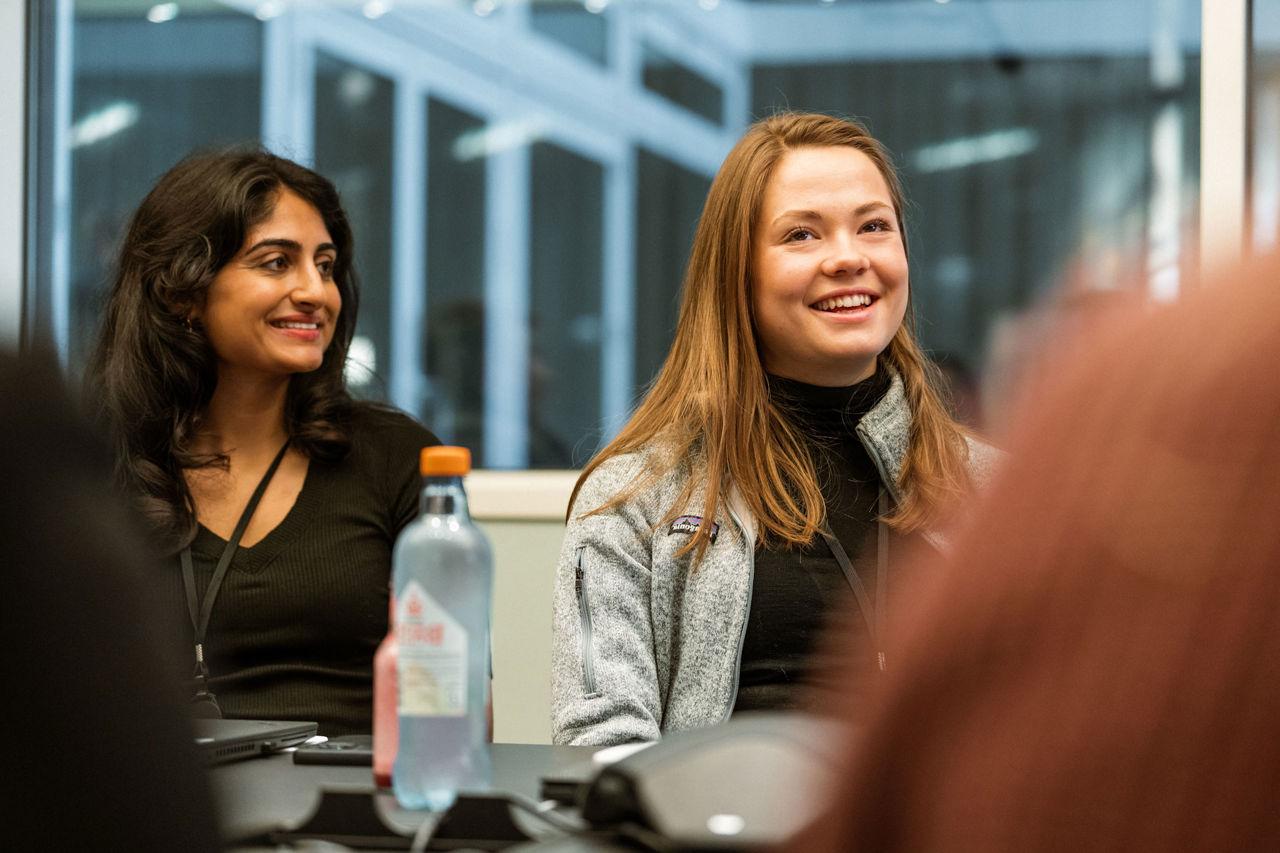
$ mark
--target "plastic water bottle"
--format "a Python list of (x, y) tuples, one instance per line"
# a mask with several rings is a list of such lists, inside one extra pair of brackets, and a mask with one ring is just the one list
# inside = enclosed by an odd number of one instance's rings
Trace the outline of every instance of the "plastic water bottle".
[(404, 808), (448, 809), (460, 789), (487, 789), (492, 775), (487, 744), (487, 707), (489, 680), (489, 629), (492, 582), (491, 550), (486, 537), (472, 522), (462, 479), (470, 470), (470, 451), (459, 447), (429, 447), (421, 451), (420, 469), (424, 478), (419, 518), (404, 529), (395, 544), (393, 563), (398, 696), (398, 746), (391, 780), (396, 799)]

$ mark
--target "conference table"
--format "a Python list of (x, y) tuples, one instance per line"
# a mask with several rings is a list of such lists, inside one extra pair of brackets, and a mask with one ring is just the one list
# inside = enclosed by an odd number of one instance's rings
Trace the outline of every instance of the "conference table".
[[(423, 819), (422, 813), (400, 809), (388, 791), (374, 794), (371, 769), (366, 766), (298, 765), (289, 753), (283, 753), (233, 762), (211, 768), (210, 779), (225, 838), (238, 850), (276, 850), (280, 836), (271, 833), (304, 824), (317, 808), (322, 791), (329, 791), (325, 802), (331, 807), (321, 824), (336, 832), (320, 835), (337, 842), (345, 832), (360, 836), (372, 812), (368, 803), (375, 802), (383, 822), (405, 835), (401, 850)], [(584, 779), (589, 774), (593, 748), (523, 744), (494, 744), (490, 747), (493, 766), (493, 791), (539, 800), (543, 778)], [(499, 836), (512, 835), (511, 839), (488, 838), (484, 849), (514, 849), (534, 838), (547, 835), (545, 824), (497, 798), (470, 802), (470, 825)], [(574, 842), (557, 845), (554, 850), (616, 850), (612, 845)], [(445, 836), (426, 849), (451, 849), (462, 845), (460, 839)], [(442, 823), (437, 833), (448, 829), (448, 821)], [(397, 849), (392, 839), (384, 849)], [(510, 832), (509, 822), (518, 832)]]
[[(574, 808), (583, 784), (593, 778), (595, 761), (619, 756), (594, 756), (598, 748), (499, 743), (488, 746), (494, 774), (490, 791), (464, 794), (436, 825), (424, 823), (425, 813), (399, 809), (389, 792), (375, 792), (370, 767), (297, 764), (286, 754), (253, 758), (212, 768), (211, 777), (226, 839), (240, 850), (277, 849), (276, 843), (312, 843), (317, 838), (366, 849), (406, 849), (417, 828), (431, 829), (429, 850), (509, 850), (515, 853), (565, 853), (634, 850), (640, 842), (648, 849), (761, 849), (780, 845), (823, 816), (824, 798), (841, 768), (830, 745), (842, 742), (845, 730), (837, 720), (798, 714), (743, 714), (724, 724), (667, 734), (659, 745), (627, 760), (602, 780), (591, 802), (592, 816), (607, 827), (589, 834)], [(280, 829), (305, 826), (307, 831), (293, 836)]]

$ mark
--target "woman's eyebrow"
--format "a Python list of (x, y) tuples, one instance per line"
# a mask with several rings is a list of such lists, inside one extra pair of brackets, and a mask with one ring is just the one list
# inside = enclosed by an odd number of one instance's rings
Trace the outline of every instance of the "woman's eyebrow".
[(820, 220), (822, 217), (817, 211), (807, 210), (789, 210), (781, 214), (774, 219), (772, 224), (776, 224), (785, 219), (814, 220)]
[[(296, 253), (300, 253), (303, 247), (299, 242), (285, 238), (267, 238), (257, 242), (252, 246), (245, 250), (244, 254), (248, 255), (264, 248), (280, 248)], [(327, 251), (338, 252), (335, 244), (331, 242), (320, 243), (316, 248), (316, 252)]]
[[(787, 210), (773, 220), (774, 226), (785, 219), (812, 220), (822, 220), (822, 215), (816, 211), (807, 209)], [(881, 209), (892, 211), (893, 207), (884, 201), (874, 200), (863, 204), (854, 209), (852, 214), (855, 218), (863, 216), (873, 211)]]
[(893, 208), (890, 204), (878, 200), (865, 203), (856, 208), (853, 213), (855, 217), (859, 217), (878, 209), (883, 208), (892, 212)]
[(302, 247), (300, 243), (296, 241), (284, 238), (267, 238), (259, 241), (244, 251), (244, 254), (250, 254), (264, 248), (278, 248), (288, 250), (296, 253), (301, 251)]

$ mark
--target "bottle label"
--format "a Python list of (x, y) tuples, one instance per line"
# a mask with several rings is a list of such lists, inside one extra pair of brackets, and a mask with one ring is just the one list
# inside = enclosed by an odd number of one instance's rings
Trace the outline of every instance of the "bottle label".
[(398, 687), (398, 711), (401, 716), (466, 716), (466, 688), (468, 637), (464, 628), (415, 581), (410, 581), (404, 588), (396, 604), (396, 628), (399, 651), (397, 665)]

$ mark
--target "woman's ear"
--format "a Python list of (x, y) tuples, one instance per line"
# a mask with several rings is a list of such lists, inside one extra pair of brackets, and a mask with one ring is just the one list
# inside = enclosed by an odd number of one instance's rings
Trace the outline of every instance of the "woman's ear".
[(188, 332), (192, 332), (199, 326), (200, 316), (200, 311), (198, 306), (188, 304), (184, 305), (174, 304), (170, 304), (169, 308), (172, 313), (182, 324)]
[(176, 293), (171, 290), (156, 287), (155, 296), (168, 312), (177, 319), (189, 330), (199, 323), (202, 306), (188, 295)]

